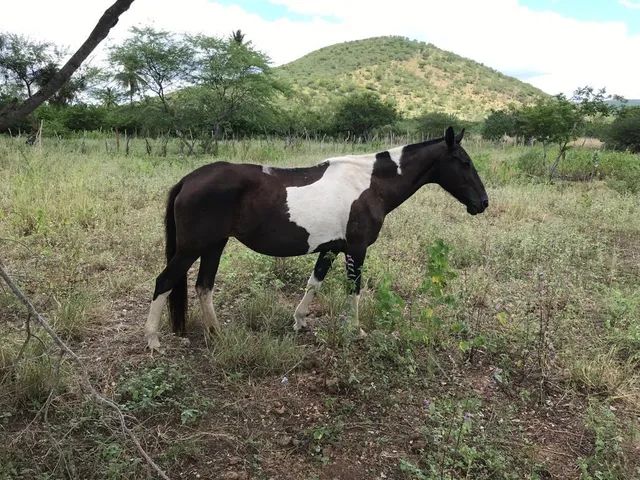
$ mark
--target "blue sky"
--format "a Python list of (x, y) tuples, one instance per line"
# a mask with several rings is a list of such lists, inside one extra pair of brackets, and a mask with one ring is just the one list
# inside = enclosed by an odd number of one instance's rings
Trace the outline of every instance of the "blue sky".
[(327, 21), (334, 22), (338, 21), (336, 17), (331, 15), (314, 15), (299, 13), (288, 8), (287, 6), (275, 3), (268, 0), (217, 0), (216, 3), (228, 6), (234, 5), (242, 7), (245, 10), (258, 15), (265, 20), (272, 21), (283, 18), (294, 21), (309, 21), (316, 17)]
[[(385, 35), (399, 35), (427, 42), (519, 78), (551, 94), (561, 93), (570, 94), (578, 87), (589, 85), (631, 98), (640, 98), (640, 29), (640, 0), (338, 0), (168, 0), (136, 0), (122, 17), (107, 39), (96, 51), (95, 58), (98, 63), (104, 58), (107, 47), (124, 39), (132, 26), (150, 25), (170, 31), (225, 36), (240, 28), (257, 48), (269, 55), (275, 66), (289, 62), (319, 48), (341, 42)], [(30, 0), (29, 6), (38, 16), (27, 16), (20, 2), (4, 2), (0, 19), (0, 30), (25, 34), (31, 37), (54, 42), (75, 49), (82, 43), (102, 12), (112, 4), (113, 0)], [(73, 22), (69, 22), (69, 12), (73, 12)]]
[[(624, 22), (630, 32), (635, 34), (640, 33), (640, 0), (519, 0), (519, 4), (535, 11), (548, 11), (557, 13), (566, 17), (579, 20), (600, 22), (605, 21)], [(268, 0), (209, 0), (224, 5), (236, 5), (265, 19), (271, 21), (282, 18), (294, 21), (310, 21), (315, 15), (300, 13), (283, 4)], [(325, 15), (320, 17), (330, 21), (338, 21), (335, 16)]]

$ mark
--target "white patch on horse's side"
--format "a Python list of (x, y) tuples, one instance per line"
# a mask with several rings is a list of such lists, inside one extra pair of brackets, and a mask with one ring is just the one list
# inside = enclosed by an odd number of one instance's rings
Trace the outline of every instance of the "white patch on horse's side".
[(318, 181), (306, 186), (286, 188), (288, 213), (290, 221), (303, 228), (309, 233), (308, 243), (309, 247), (308, 252), (312, 252), (320, 245), (329, 241), (345, 239), (348, 220), (352, 204), (370, 185), (375, 156), (365, 155), (333, 158), (328, 160), (328, 166), (323, 175)]
[(270, 166), (262, 166), (262, 172), (265, 174), (270, 175), (272, 174), (272, 170)]
[(159, 328), (162, 312), (166, 303), (167, 298), (172, 290), (159, 295), (153, 300), (151, 304), (147, 321), (145, 325), (145, 337), (147, 340), (149, 348), (153, 350), (159, 348), (160, 346), (158, 335)]
[(388, 150), (389, 156), (390, 154), (391, 159), (397, 166), (397, 174), (400, 175), (402, 174), (400, 161), (404, 147), (405, 146), (399, 146), (401, 147), (396, 147), (392, 149)]

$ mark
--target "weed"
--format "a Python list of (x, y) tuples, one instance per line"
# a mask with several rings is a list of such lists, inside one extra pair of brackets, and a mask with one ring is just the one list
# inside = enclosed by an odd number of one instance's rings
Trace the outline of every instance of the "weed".
[(248, 328), (254, 331), (262, 331), (277, 335), (281, 335), (292, 332), (293, 317), (291, 307), (278, 302), (280, 293), (277, 290), (273, 291), (266, 288), (253, 288), (250, 293), (245, 296), (240, 297), (240, 301), (241, 305), (238, 313)]
[(297, 345), (292, 335), (273, 336), (269, 331), (261, 331), (253, 332), (241, 325), (233, 325), (224, 329), (213, 345), (211, 357), (215, 365), (229, 374), (238, 373), (251, 376), (260, 376), (276, 374), (283, 374), (294, 368), (303, 360), (305, 353), (304, 348)]
[(519, 458), (500, 443), (494, 443), (489, 439), (503, 437), (510, 434), (504, 424), (486, 416), (482, 408), (482, 404), (477, 398), (457, 399), (444, 399), (428, 403), (426, 420), (422, 432), (426, 443), (421, 450), (423, 468), (405, 461), (400, 464), (400, 470), (415, 476), (411, 478), (464, 478), (487, 479), (512, 479), (523, 478), (523, 474), (531, 469), (526, 460)]
[(586, 427), (593, 433), (593, 453), (588, 457), (580, 458), (578, 462), (583, 480), (619, 480), (636, 477), (640, 473), (640, 467), (628, 458), (623, 445), (627, 434), (621, 427), (612, 407), (598, 402), (591, 402), (586, 414)]

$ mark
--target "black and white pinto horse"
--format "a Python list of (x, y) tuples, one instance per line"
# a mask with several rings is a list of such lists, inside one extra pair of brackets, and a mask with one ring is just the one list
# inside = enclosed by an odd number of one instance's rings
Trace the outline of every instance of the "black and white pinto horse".
[(304, 295), (294, 314), (294, 330), (305, 327), (310, 304), (337, 253), (344, 252), (352, 299), (352, 327), (364, 335), (358, 324), (358, 304), (361, 282), (361, 271), (368, 247), (376, 241), (386, 215), (406, 200), (422, 186), (429, 183), (437, 183), (467, 207), (468, 214), (476, 215), (488, 208), (488, 195), (469, 156), (460, 145), (465, 130), (456, 135), (450, 126), (443, 138), (399, 147), (376, 154), (350, 155), (328, 159), (314, 166), (303, 168), (276, 168), (257, 165), (218, 162), (200, 167), (183, 178), (170, 190), (165, 217), (167, 266), (157, 278), (145, 332), (148, 347), (152, 350), (160, 348), (158, 332), (162, 312), (168, 297), (171, 322), (175, 334), (184, 334), (187, 303), (187, 271), (199, 257), (200, 265), (196, 283), (206, 335), (219, 332), (220, 326), (213, 307), (212, 292), (221, 255), (230, 236), (258, 253), (281, 257), (320, 253)]

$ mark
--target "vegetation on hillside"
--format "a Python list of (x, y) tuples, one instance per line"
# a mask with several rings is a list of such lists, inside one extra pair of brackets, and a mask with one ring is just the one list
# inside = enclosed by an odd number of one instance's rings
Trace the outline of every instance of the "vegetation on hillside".
[(454, 114), (465, 120), (480, 120), (492, 109), (500, 109), (512, 104), (519, 106), (528, 104), (547, 95), (532, 86), (476, 62), (438, 48), (433, 45), (400, 37), (379, 37), (337, 44), (314, 51), (295, 61), (276, 69), (277, 75), (291, 84), (302, 102), (306, 102), (320, 106), (332, 103), (338, 98), (361, 89), (373, 91), (386, 100), (393, 100), (403, 116), (414, 117), (428, 111), (435, 111)]

